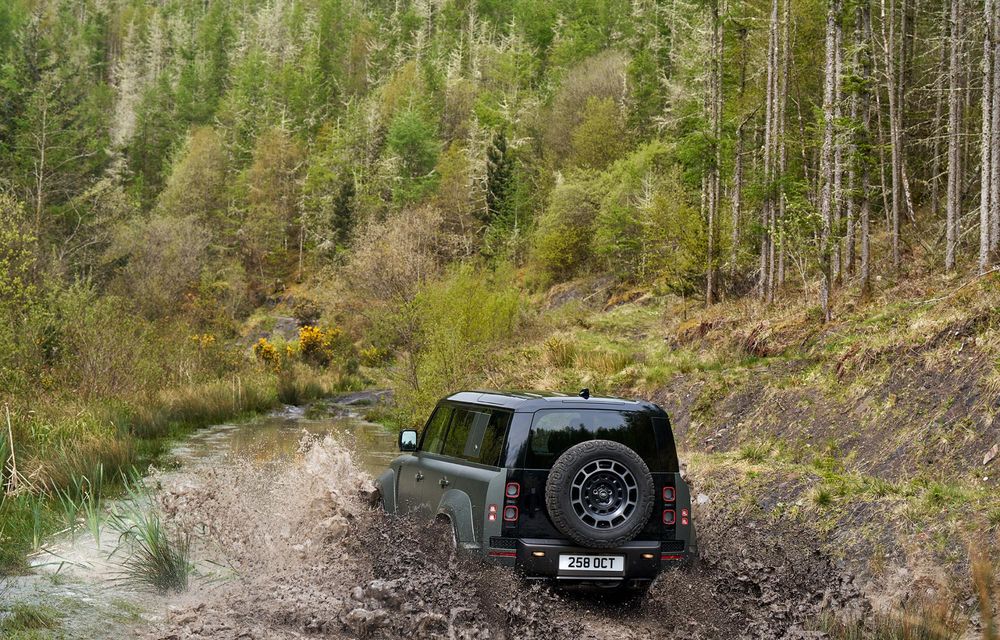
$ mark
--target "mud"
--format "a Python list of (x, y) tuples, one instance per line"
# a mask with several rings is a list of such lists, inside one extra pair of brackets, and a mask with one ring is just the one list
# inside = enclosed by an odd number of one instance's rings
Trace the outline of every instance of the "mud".
[(156, 640), (196, 638), (447, 638), (452, 639), (563, 638), (790, 638), (823, 637), (807, 628), (821, 611), (862, 612), (864, 604), (852, 579), (816, 550), (820, 546), (796, 531), (778, 531), (712, 511), (710, 501), (697, 510), (704, 557), (692, 571), (665, 573), (642, 602), (620, 602), (597, 596), (566, 593), (520, 581), (514, 574), (452, 551), (448, 537), (429, 525), (384, 516), (367, 506), (371, 477), (358, 468), (348, 448), (330, 437), (305, 440), (295, 464), (276, 467), (248, 462), (190, 471), (163, 482), (162, 505), (174, 525), (194, 534), (201, 575), (192, 591), (171, 601), (166, 619), (144, 636)]

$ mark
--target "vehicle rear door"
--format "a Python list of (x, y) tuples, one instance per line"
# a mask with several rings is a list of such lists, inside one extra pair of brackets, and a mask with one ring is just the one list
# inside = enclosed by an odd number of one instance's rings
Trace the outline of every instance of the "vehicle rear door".
[(418, 450), (401, 464), (398, 482), (398, 513), (415, 512), (429, 518), (437, 507), (440, 497), (438, 472), (427, 467), (440, 455), (453, 413), (453, 408), (446, 404), (439, 404), (425, 426)]

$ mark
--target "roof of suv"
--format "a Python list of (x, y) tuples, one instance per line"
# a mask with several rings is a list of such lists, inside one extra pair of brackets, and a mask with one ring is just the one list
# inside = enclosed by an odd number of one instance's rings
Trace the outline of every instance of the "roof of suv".
[(448, 396), (446, 400), (460, 403), (488, 405), (510, 409), (517, 412), (532, 412), (542, 409), (564, 408), (583, 409), (603, 409), (627, 411), (642, 411), (662, 413), (663, 409), (652, 403), (639, 400), (632, 400), (620, 398), (591, 396), (586, 399), (579, 396), (539, 391), (509, 392), (499, 391), (476, 390), (474, 391), (461, 391)]

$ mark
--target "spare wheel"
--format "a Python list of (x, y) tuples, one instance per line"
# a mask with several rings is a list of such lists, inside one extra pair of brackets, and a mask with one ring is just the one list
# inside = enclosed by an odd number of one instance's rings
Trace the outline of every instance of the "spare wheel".
[(580, 443), (566, 450), (553, 464), (547, 481), (545, 494), (547, 510), (553, 523), (559, 531), (580, 545), (595, 548), (615, 548), (636, 537), (648, 521), (654, 505), (655, 493), (653, 479), (646, 464), (636, 452), (621, 443), (605, 440), (593, 440)]

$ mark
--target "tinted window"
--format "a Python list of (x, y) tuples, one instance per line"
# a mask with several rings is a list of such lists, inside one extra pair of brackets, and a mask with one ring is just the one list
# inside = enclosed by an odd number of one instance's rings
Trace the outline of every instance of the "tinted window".
[(435, 411), (425, 427), (421, 447), (422, 451), (434, 453), (440, 453), (447, 427), (453, 411), (451, 407), (445, 406), (439, 406)]
[(466, 449), (467, 459), (491, 466), (499, 466), (501, 453), (511, 417), (510, 412), (492, 410), (489, 421), (484, 426), (482, 437), (477, 440), (477, 435), (474, 429), (470, 434)]
[(474, 409), (456, 408), (446, 437), (443, 451), (444, 455), (493, 466), (497, 466), (511, 413), (504, 411), (495, 411), (488, 409)]
[(637, 452), (643, 459), (652, 471), (676, 471), (676, 458), (672, 438), (665, 420), (659, 418), (654, 421), (649, 415), (643, 412), (626, 412), (603, 410), (570, 410), (554, 409), (537, 411), (532, 423), (525, 463), (526, 468), (542, 469), (549, 468), (562, 453), (572, 446), (588, 440), (601, 439), (622, 443)]

